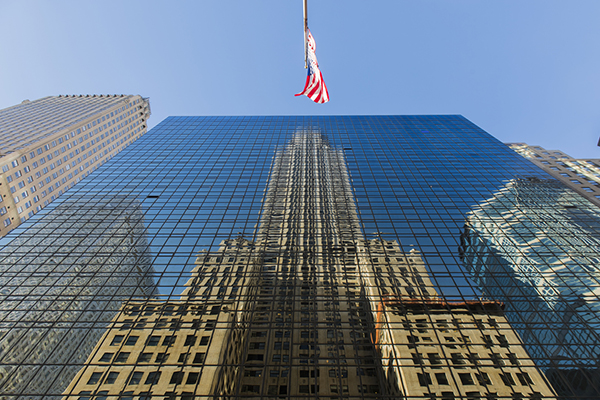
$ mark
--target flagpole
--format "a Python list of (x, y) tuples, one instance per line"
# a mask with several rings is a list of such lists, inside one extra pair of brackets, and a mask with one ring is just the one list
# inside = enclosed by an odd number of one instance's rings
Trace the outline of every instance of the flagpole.
[(307, 39), (308, 41), (307, 34), (308, 27), (307, 22), (307, 0), (303, 0), (303, 6), (304, 26), (304, 40), (305, 60), (305, 68), (308, 68), (307, 61), (307, 51), (308, 53), (307, 44)]

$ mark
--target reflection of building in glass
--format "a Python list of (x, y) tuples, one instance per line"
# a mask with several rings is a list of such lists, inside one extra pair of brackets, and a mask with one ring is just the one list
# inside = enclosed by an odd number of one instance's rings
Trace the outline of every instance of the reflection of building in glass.
[(596, 205), (600, 206), (600, 159), (575, 159), (560, 151), (554, 150), (547, 150), (539, 146), (530, 146), (524, 143), (507, 143), (509, 147), (526, 158), (545, 171)]
[(48, 394), (59, 395), (69, 383), (96, 344), (123, 301), (136, 297), (147, 297), (153, 294), (153, 281), (143, 216), (138, 201), (124, 196), (118, 196), (111, 200), (97, 200), (79, 208), (77, 202), (67, 201), (54, 209), (52, 221), (37, 225), (31, 235), (16, 239), (0, 253), (0, 381), (3, 396), (22, 394), (28, 398)]
[[(195, 394), (217, 393), (223, 387), (231, 387), (238, 376), (237, 367), (242, 361), (241, 354), (228, 348), (229, 343), (243, 343), (245, 336), (247, 300), (254, 298), (253, 293), (257, 290), (256, 279), (257, 260), (253, 258), (253, 243), (241, 238), (224, 241), (219, 250), (213, 254), (202, 253), (196, 260), (196, 266), (180, 300), (160, 301), (131, 301), (124, 303), (119, 313), (91, 353), (85, 365), (73, 380), (65, 393), (87, 398), (92, 395), (101, 396), (121, 395), (127, 398), (150, 396), (189, 398)], [(230, 368), (222, 367), (230, 363)]]
[(419, 253), (414, 251), (402, 255), (396, 242), (372, 240), (370, 244), (370, 260), (362, 264), (367, 266), (363, 274), (375, 321), (375, 331), (372, 337), (381, 360), (387, 393), (394, 398), (407, 397), (412, 399), (431, 398), (512, 398), (517, 397), (534, 399), (553, 398), (554, 394), (525, 351), (521, 342), (504, 317), (501, 304), (489, 301), (448, 302), (437, 296)]
[[(472, 392), (487, 393), (486, 385), (502, 385), (502, 389), (490, 392), (504, 395), (553, 396), (501, 314), (496, 303), (491, 303), (494, 326), (488, 314), (477, 309), (481, 303), (451, 305), (439, 300), (418, 251), (403, 253), (397, 241), (378, 239), (366, 240), (362, 233), (343, 152), (335, 149), (318, 133), (304, 132), (295, 134), (290, 142), (275, 155), (258, 228), (252, 240), (241, 237), (221, 242), (218, 252), (201, 253), (180, 300), (163, 302), (128, 302), (121, 311), (65, 394), (74, 398), (90, 396), (160, 397), (191, 399), (195, 396), (222, 398), (363, 398), (411, 396), (471, 396)], [(497, 356), (496, 366), (486, 352), (465, 371), (449, 371), (456, 354), (466, 355), (471, 347), (470, 337), (474, 344)], [(417, 337), (428, 323), (438, 323), (430, 332), (431, 342), (417, 344), (407, 338)], [(425, 367), (414, 360), (436, 353), (444, 367), (438, 371), (438, 364)], [(512, 358), (515, 366), (499, 368), (499, 363)], [(437, 384), (423, 377), (437, 372)], [(484, 343), (484, 338), (493, 331), (496, 337)], [(476, 327), (474, 315), (486, 321)], [(479, 371), (484, 381), (474, 381)], [(443, 326), (439, 319), (453, 327)]]
[(3, 236), (39, 211), (82, 179), (146, 133), (146, 121), (150, 114), (149, 100), (138, 95), (104, 95), (50, 96), (33, 101), (26, 100), (15, 106), (0, 110), (0, 221), (0, 236)]
[(478, 301), (448, 302), (443, 300), (387, 297), (379, 305), (376, 327), (376, 345), (381, 355), (389, 393), (394, 398), (422, 399), (435, 397), (444, 399), (515, 398), (542, 399), (556, 398), (554, 394), (537, 368), (527, 354), (517, 335), (507, 322), (499, 303)]
[(589, 202), (556, 181), (531, 178), (512, 180), (491, 198), (479, 204), (468, 215), (462, 237), (461, 251), (464, 264), (487, 297), (506, 303), (506, 317), (520, 335), (528, 351), (538, 366), (542, 366), (557, 391), (567, 393), (571, 392), (591, 398), (600, 395), (597, 385), (600, 350), (600, 274), (599, 239), (594, 233), (600, 226), (600, 212)]

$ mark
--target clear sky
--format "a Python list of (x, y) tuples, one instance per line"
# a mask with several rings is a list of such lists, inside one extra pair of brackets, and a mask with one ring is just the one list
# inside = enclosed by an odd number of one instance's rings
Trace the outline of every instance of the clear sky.
[(564, 151), (575, 157), (600, 158), (600, 147), (596, 147), (600, 133), (600, 0), (309, 0), (309, 25), (317, 43), (317, 55), (332, 100), (323, 106), (293, 95), (303, 89), (306, 76), (303, 57), (302, 0), (222, 0), (164, 1), (0, 0), (0, 108), (50, 95), (67, 94), (140, 94), (150, 98), (153, 114), (148, 123), (151, 128), (169, 115), (461, 114), (504, 142), (526, 142)]

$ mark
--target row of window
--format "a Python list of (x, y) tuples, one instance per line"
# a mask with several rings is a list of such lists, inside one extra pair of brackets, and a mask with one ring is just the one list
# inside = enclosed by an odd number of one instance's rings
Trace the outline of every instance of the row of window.
[[(485, 386), (492, 385), (492, 382), (488, 374), (484, 372), (480, 372), (473, 374), (469, 373), (457, 373), (458, 377), (462, 385), (476, 385)], [(516, 382), (511, 372), (503, 372), (498, 375), (505, 386), (515, 386)], [(529, 386), (534, 384), (528, 373), (524, 372), (514, 374), (519, 382), (522, 386)], [(428, 386), (433, 384), (432, 378), (432, 374), (423, 372), (425, 373), (417, 373), (418, 381), (421, 386)], [(447, 376), (443, 371), (439, 373), (434, 373), (437, 385), (449, 385), (450, 383)]]
[[(138, 385), (142, 384), (147, 385), (153, 385), (158, 383), (163, 372), (157, 371), (147, 373), (139, 371), (131, 372), (127, 381), (127, 385)], [(181, 385), (179, 384), (192, 385), (197, 384), (201, 375), (201, 372), (191, 372), (177, 371), (172, 373), (169, 380), (169, 384)], [(107, 373), (101, 372), (93, 372), (90, 376), (86, 384), (87, 385), (98, 385), (99, 383), (103, 385), (111, 385), (116, 382), (121, 372), (111, 371)]]
[[(21, 120), (17, 121), (11, 125), (8, 121), (2, 124), (3, 131), (2, 138), (8, 141), (0, 145), (4, 148), (13, 144), (17, 145), (16, 149), (22, 148), (30, 145), (69, 126), (86, 119), (91, 115), (102, 112), (102, 109), (114, 107), (121, 100), (113, 101), (109, 101), (107, 105), (88, 104), (87, 108), (80, 105), (88, 100), (77, 99), (66, 102), (63, 100), (61, 105), (51, 112), (43, 113), (44, 106), (39, 103), (44, 102), (48, 100), (39, 100), (23, 106), (10, 109), (18, 112), (26, 108), (28, 111)], [(142, 100), (138, 99), (118, 109), (118, 112), (113, 112), (113, 116), (138, 103)], [(83, 127), (90, 129), (96, 123), (91, 123)], [(0, 119), (5, 119), (7, 112), (0, 114)], [(74, 115), (77, 119), (73, 121)], [(33, 107), (36, 111), (31, 111)], [(28, 136), (27, 132), (32, 132)]]
[[(167, 352), (154, 353), (148, 352), (142, 352), (135, 361), (136, 364), (145, 363), (163, 364), (169, 362), (173, 364), (178, 362), (178, 364), (191, 362), (193, 364), (203, 364), (206, 352), (194, 352), (192, 358), (192, 353), (182, 353), (178, 354), (177, 361), (171, 361), (170, 358), (171, 354)], [(132, 352), (124, 352), (122, 351), (117, 353), (107, 352), (103, 353), (98, 362), (105, 363), (126, 364), (129, 360)]]

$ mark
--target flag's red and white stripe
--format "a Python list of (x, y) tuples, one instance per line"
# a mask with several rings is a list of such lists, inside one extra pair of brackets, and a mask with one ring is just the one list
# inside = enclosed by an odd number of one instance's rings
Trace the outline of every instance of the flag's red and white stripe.
[(309, 30), (308, 31), (307, 41), (308, 69), (308, 74), (304, 90), (300, 93), (296, 94), (295, 96), (305, 95), (315, 102), (318, 103), (324, 103), (329, 101), (329, 97), (326, 85), (325, 84), (317, 60), (315, 51), (316, 49), (316, 44), (314, 39)]

